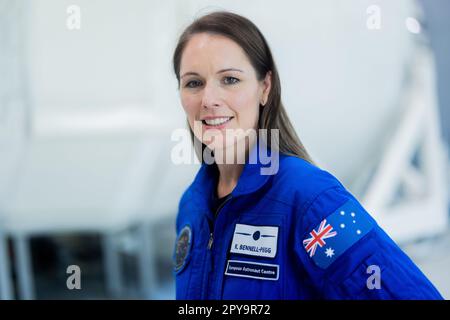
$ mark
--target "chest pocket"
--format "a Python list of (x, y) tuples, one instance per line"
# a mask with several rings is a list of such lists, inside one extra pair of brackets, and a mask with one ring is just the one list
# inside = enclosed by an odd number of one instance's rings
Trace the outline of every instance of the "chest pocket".
[(227, 258), (224, 275), (223, 288), (223, 299), (283, 299), (284, 285), (284, 259), (286, 245), (285, 224), (285, 216), (276, 214), (247, 214), (243, 213), (239, 218), (234, 228), (232, 239), (228, 247)]

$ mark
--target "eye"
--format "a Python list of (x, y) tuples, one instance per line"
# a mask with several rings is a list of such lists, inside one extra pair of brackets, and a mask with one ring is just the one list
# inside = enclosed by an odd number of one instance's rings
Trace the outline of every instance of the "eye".
[(228, 85), (235, 84), (239, 82), (240, 80), (234, 77), (229, 76), (224, 78), (224, 83)]
[(189, 81), (185, 86), (185, 87), (190, 88), (195, 88), (199, 86), (201, 86), (201, 81), (195, 80), (191, 80), (193, 81)]

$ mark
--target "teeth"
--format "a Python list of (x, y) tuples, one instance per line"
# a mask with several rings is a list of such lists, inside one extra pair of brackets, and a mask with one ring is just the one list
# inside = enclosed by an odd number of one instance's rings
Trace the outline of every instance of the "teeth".
[(206, 119), (204, 120), (207, 125), (220, 125), (226, 122), (232, 118), (230, 117), (223, 117), (225, 118), (208, 119)]

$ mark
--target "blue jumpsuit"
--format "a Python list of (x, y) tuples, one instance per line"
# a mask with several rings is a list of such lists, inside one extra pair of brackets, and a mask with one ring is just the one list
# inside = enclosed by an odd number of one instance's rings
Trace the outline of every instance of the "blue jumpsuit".
[(181, 197), (176, 224), (177, 238), (174, 251), (174, 273), (176, 280), (176, 299), (443, 299), (438, 291), (410, 259), (390, 238), (360, 204), (333, 175), (299, 158), (280, 154), (278, 172), (273, 175), (262, 175), (260, 169), (264, 166), (260, 163), (245, 165), (237, 185), (229, 197), (216, 212), (212, 212), (211, 205), (217, 183), (217, 166), (203, 164), (193, 182)]

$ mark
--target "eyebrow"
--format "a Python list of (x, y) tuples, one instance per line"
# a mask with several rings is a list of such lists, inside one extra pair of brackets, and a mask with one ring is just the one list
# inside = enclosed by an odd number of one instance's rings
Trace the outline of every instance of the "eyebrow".
[[(227, 69), (222, 69), (217, 72), (217, 74), (229, 71), (236, 71), (244, 73), (244, 71), (240, 69), (234, 68), (225, 68)], [(199, 74), (195, 72), (187, 72), (183, 74), (180, 78), (182, 78), (186, 76), (191, 75), (199, 76)]]

